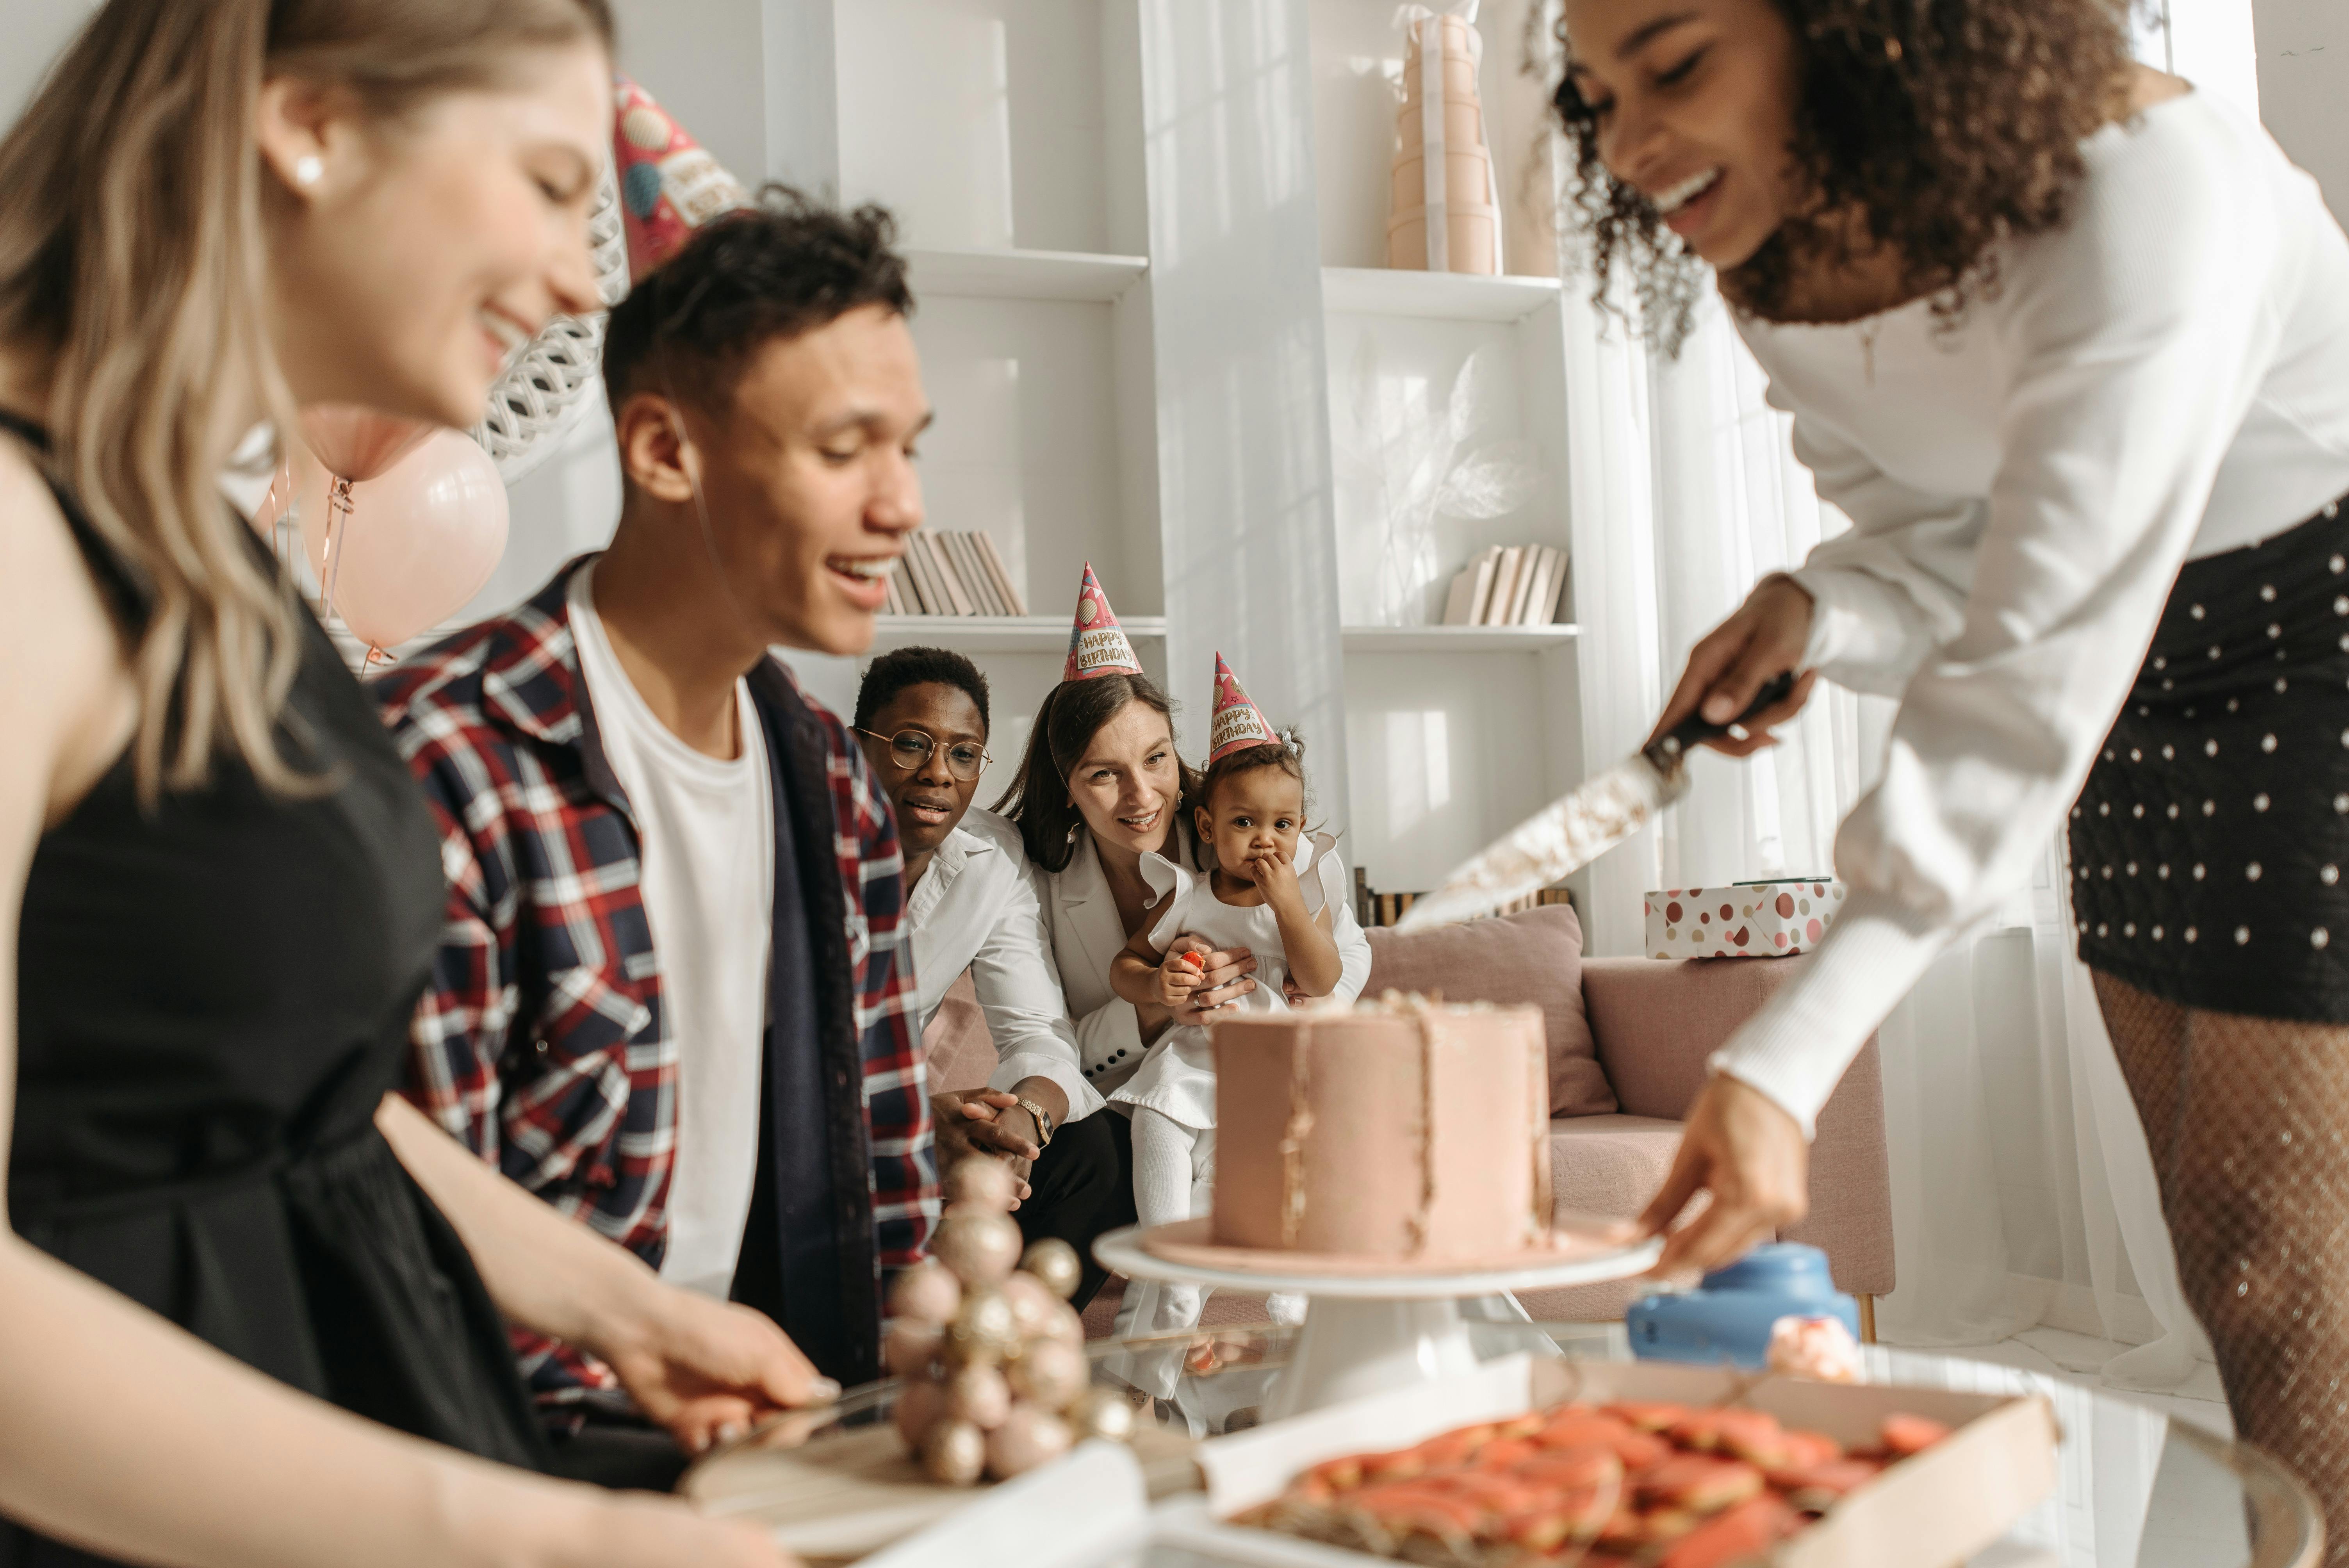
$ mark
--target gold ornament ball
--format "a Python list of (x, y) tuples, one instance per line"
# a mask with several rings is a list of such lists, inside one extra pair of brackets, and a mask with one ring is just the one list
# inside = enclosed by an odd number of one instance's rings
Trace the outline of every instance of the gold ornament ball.
[(957, 1208), (946, 1213), (932, 1239), (932, 1253), (969, 1290), (998, 1284), (1009, 1274), (1019, 1256), (1022, 1240), (1018, 1225), (1008, 1214), (979, 1209)]
[(1068, 1424), (1051, 1412), (1023, 1403), (1015, 1405), (1004, 1423), (986, 1437), (985, 1456), (987, 1472), (999, 1480), (1009, 1480), (1061, 1457), (1072, 1446), (1073, 1435)]
[(1040, 1336), (1063, 1342), (1081, 1348), (1085, 1339), (1082, 1319), (1077, 1312), (1065, 1302), (1057, 1302)]
[(942, 1189), (948, 1202), (999, 1212), (1009, 1212), (1017, 1198), (1018, 1182), (1009, 1165), (999, 1158), (972, 1153), (960, 1159), (947, 1171)]
[(1023, 1272), (1033, 1276), (1058, 1299), (1065, 1301), (1073, 1296), (1081, 1280), (1081, 1263), (1074, 1248), (1064, 1240), (1048, 1236), (1030, 1244), (1020, 1258), (1019, 1267)]
[(889, 1298), (892, 1313), (899, 1318), (942, 1326), (954, 1319), (961, 1305), (962, 1288), (957, 1275), (936, 1258), (925, 1260), (901, 1272), (893, 1283)]
[(1001, 1426), (1012, 1406), (1012, 1391), (1003, 1373), (991, 1365), (973, 1364), (963, 1367), (951, 1375), (946, 1387), (947, 1412), (954, 1418), (967, 1421), (985, 1431)]
[(1019, 1331), (1023, 1338), (1031, 1339), (1047, 1336), (1054, 1321), (1055, 1310), (1062, 1305), (1034, 1275), (1019, 1270), (1006, 1277), (999, 1289), (1012, 1305)]
[(907, 1380), (900, 1391), (893, 1414), (895, 1427), (911, 1452), (919, 1453), (925, 1438), (946, 1408), (946, 1389), (937, 1382), (923, 1377)]
[(921, 1456), (925, 1471), (934, 1480), (947, 1485), (966, 1486), (976, 1483), (985, 1470), (988, 1457), (988, 1436), (970, 1422), (949, 1418), (935, 1423), (922, 1444)]
[(1011, 1371), (1011, 1387), (1017, 1393), (1042, 1408), (1056, 1411), (1064, 1409), (1085, 1390), (1091, 1370), (1082, 1350), (1058, 1340), (1045, 1339), (1032, 1342)]
[(941, 1351), (945, 1330), (936, 1324), (910, 1318), (902, 1318), (892, 1324), (885, 1342), (885, 1361), (892, 1374), (904, 1377), (924, 1373)]
[(1022, 1345), (1011, 1303), (999, 1290), (974, 1291), (966, 1300), (962, 1311), (947, 1331), (944, 1353), (948, 1365), (957, 1367), (973, 1364), (990, 1365), (1018, 1356)]
[(1121, 1442), (1130, 1441), (1136, 1424), (1135, 1408), (1117, 1390), (1102, 1386), (1085, 1389), (1069, 1409), (1067, 1418), (1080, 1439), (1097, 1438)]

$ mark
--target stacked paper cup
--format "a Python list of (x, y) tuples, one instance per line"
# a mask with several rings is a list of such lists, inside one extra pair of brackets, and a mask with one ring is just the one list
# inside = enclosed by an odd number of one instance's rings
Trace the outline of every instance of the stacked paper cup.
[(1392, 172), (1388, 257), (1390, 267), (1494, 274), (1502, 270), (1497, 184), (1485, 132), (1478, 81), (1482, 41), (1474, 26), (1477, 0), (1450, 0), (1442, 15), (1418, 5), (1406, 8), (1405, 101), (1401, 108)]

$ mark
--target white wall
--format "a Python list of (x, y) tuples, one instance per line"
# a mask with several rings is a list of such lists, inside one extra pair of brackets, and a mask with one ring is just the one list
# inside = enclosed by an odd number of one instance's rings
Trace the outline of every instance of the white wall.
[(2257, 72), (2262, 119), (2290, 157), (2319, 180), (2333, 214), (2349, 224), (2349, 12), (2345, 0), (2251, 0), (2257, 44)]
[(96, 11), (98, 0), (7, 0), (0, 9), (0, 125), (14, 124), (50, 66), (88, 16)]

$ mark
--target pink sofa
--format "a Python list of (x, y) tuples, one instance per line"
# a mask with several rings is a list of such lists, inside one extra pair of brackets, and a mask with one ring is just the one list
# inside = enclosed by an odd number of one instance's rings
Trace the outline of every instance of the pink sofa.
[[(1442, 993), (1452, 1000), (1537, 1005), (1545, 1010), (1551, 1041), (1554, 1109), (1565, 1111), (1553, 1119), (1551, 1140), (1558, 1208), (1625, 1217), (1639, 1214), (1666, 1176), (1678, 1142), (1681, 1119), (1704, 1081), (1706, 1057), (1808, 959), (1581, 959), (1579, 925), (1570, 909), (1556, 905), (1473, 928), (1404, 937), (1385, 930), (1371, 933), (1376, 958), (1368, 994), (1391, 988)], [(1838, 1287), (1862, 1297), (1865, 1315), (1896, 1283), (1879, 1059), (1871, 1038), (1821, 1114), (1812, 1152), (1810, 1215), (1784, 1234), (1826, 1250)], [(967, 976), (953, 988), (926, 1037), (932, 1090), (968, 1088), (982, 1083), (995, 1057)], [(1537, 1320), (1617, 1319), (1644, 1286), (1624, 1283), (1519, 1295)], [(1208, 1302), (1207, 1323), (1262, 1320), (1258, 1301), (1218, 1295)], [(1086, 1315), (1090, 1332), (1105, 1334), (1119, 1286), (1114, 1279)]]

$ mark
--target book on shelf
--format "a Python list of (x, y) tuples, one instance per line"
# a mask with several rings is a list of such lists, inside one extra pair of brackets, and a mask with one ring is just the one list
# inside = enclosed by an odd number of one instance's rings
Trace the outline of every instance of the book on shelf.
[(1537, 625), (1556, 624), (1568, 577), (1568, 561), (1565, 552), (1545, 547), (1545, 555), (1549, 559), (1550, 572), (1545, 597), (1536, 604), (1529, 606), (1528, 624)]
[(990, 607), (990, 614), (1008, 617), (1015, 613), (1001, 592), (978, 547), (978, 535), (963, 532), (951, 538), (968, 576)]
[(989, 536), (982, 531), (925, 531), (909, 537), (899, 569), (891, 575), (887, 613), (905, 615), (1017, 617), (1027, 614), (1026, 606)]
[(947, 613), (960, 616), (977, 615), (980, 611), (960, 580), (960, 575), (935, 534), (925, 532), (915, 535), (914, 544), (924, 552), (933, 578), (940, 586)]
[(1471, 561), (1456, 580), (1447, 605), (1445, 624), (1482, 624), (1492, 597), (1495, 575), (1502, 554), (1500, 547), (1488, 547)]
[(983, 531), (975, 531), (969, 536), (976, 545), (987, 569), (994, 580), (998, 592), (1008, 606), (1006, 613), (1014, 616), (1025, 616), (1028, 613), (1023, 595), (1014, 583), (989, 535)]
[(1495, 573), (1492, 594), (1485, 624), (1497, 626), (1512, 624), (1510, 607), (1516, 600), (1526, 552), (1526, 546), (1504, 547)]
[(1531, 543), (1515, 547), (1489, 547), (1470, 560), (1454, 577), (1447, 592), (1441, 624), (1445, 625), (1541, 626), (1555, 622), (1567, 581), (1567, 552), (1548, 546)]
[(951, 578), (953, 590), (957, 590), (960, 602), (968, 604), (970, 614), (996, 615), (991, 595), (972, 580), (968, 559), (955, 540), (943, 533), (924, 534), (933, 549), (936, 561)]
[(1534, 546), (1534, 568), (1526, 573), (1526, 594), (1512, 624), (1523, 626), (1547, 626), (1557, 614), (1557, 593), (1567, 586), (1567, 556), (1545, 544)]
[(947, 549), (973, 599), (981, 605), (984, 614), (996, 616), (1008, 616), (1014, 614), (996, 584), (977, 547), (975, 533), (941, 533), (939, 542)]
[[(1422, 894), (1415, 892), (1378, 892), (1371, 887), (1365, 868), (1355, 868), (1355, 903), (1358, 922), (1366, 928), (1383, 928), (1397, 924)], [(1543, 888), (1495, 910), (1491, 917), (1506, 916), (1533, 909), (1558, 905), (1574, 905), (1569, 889), (1560, 886)]]

